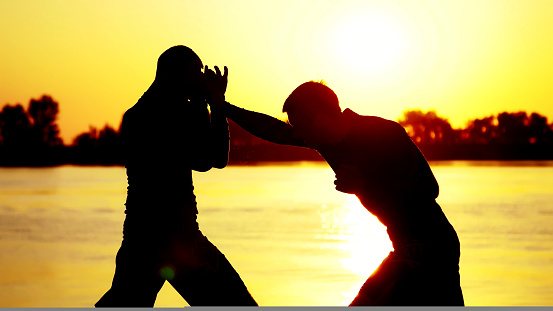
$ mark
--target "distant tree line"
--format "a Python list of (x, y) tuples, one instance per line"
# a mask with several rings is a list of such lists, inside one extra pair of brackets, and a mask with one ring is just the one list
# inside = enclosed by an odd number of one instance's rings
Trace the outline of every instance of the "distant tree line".
[(549, 124), (546, 117), (537, 113), (517, 112), (512, 113), (504, 112), (494, 116), (471, 120), (465, 129), (453, 129), (447, 119), (439, 117), (435, 111), (423, 112), (419, 110), (406, 110), (399, 122), (428, 159), (434, 160), (443, 159), (491, 159), (508, 160), (525, 159), (553, 159), (553, 124)]
[(61, 164), (59, 157), (63, 152), (64, 147), (59, 136), (59, 129), (56, 123), (57, 115), (59, 111), (59, 105), (49, 95), (45, 95), (38, 99), (31, 99), (26, 110), (21, 104), (13, 105), (5, 105), (0, 113), (0, 164), (11, 166), (46, 165)]
[[(437, 115), (435, 111), (407, 110), (399, 122), (429, 160), (448, 159), (553, 159), (553, 124), (549, 124), (547, 118), (536, 113), (517, 112), (513, 113), (503, 112), (495, 116), (471, 120), (465, 129), (453, 129), (448, 120)], [(123, 161), (120, 144), (120, 130), (107, 125), (100, 129), (91, 126), (88, 132), (79, 134), (69, 145), (64, 145), (59, 135), (57, 120), (60, 105), (50, 96), (44, 95), (38, 99), (31, 99), (26, 109), (20, 104), (4, 106), (0, 112), (0, 166), (48, 166), (65, 164), (88, 165), (122, 165)], [(231, 139), (230, 164), (244, 164), (261, 161), (317, 161), (323, 159), (316, 151), (304, 148), (277, 145), (253, 136), (229, 120)]]
[(38, 99), (31, 99), (26, 110), (21, 104), (11, 105), (5, 105), (0, 112), (0, 166), (47, 166), (67, 164), (77, 164), (88, 165), (92, 164), (105, 165), (122, 165), (122, 160), (119, 139), (119, 129), (116, 130), (108, 125), (99, 130), (94, 127), (90, 127), (89, 132), (78, 135), (70, 145), (63, 145), (56, 119), (59, 111), (59, 104), (50, 95), (44, 95)]

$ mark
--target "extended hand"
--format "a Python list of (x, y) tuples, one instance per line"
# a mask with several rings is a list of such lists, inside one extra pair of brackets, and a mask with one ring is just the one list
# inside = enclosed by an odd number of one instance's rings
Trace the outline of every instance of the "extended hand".
[(335, 168), (336, 179), (334, 183), (336, 190), (346, 193), (355, 194), (360, 194), (364, 186), (364, 178), (362, 174), (358, 168), (352, 165), (346, 164), (341, 164), (336, 170)]
[(218, 66), (215, 66), (215, 71), (212, 70), (205, 66), (204, 75), (204, 84), (208, 92), (211, 99), (215, 101), (224, 101), (224, 94), (225, 94), (228, 82), (228, 68), (224, 65), (224, 74), (222, 74)]

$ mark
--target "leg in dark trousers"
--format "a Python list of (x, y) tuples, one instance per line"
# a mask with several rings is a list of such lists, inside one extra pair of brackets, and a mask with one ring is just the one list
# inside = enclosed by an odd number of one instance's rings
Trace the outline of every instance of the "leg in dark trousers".
[(393, 251), (367, 280), (354, 300), (351, 302), (350, 306), (463, 306), (464, 302), (459, 282), (458, 265), (447, 265), (435, 262), (426, 262), (403, 258), (398, 258)]
[(176, 274), (174, 279), (169, 282), (191, 306), (257, 306), (257, 304), (249, 292), (238, 274), (223, 254), (204, 236), (199, 234), (196, 241), (195, 252), (198, 259), (198, 266), (185, 275)]
[(195, 238), (185, 235), (170, 238), (156, 239), (162, 243), (147, 239), (137, 240), (124, 240), (116, 258), (116, 269), (112, 285), (109, 291), (96, 303), (95, 307), (153, 307), (158, 293), (166, 279), (191, 306), (258, 306), (238, 274), (226, 258), (200, 231), (196, 231)]
[(158, 273), (159, 263), (157, 251), (150, 248), (145, 245), (140, 245), (130, 242), (124, 240), (116, 256), (116, 268), (111, 288), (104, 295), (95, 305), (97, 307), (153, 307), (158, 293), (162, 287), (165, 280)]

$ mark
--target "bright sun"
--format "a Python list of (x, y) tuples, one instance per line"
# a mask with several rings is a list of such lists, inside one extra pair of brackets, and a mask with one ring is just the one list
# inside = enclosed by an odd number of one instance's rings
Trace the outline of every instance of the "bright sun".
[(346, 66), (359, 75), (366, 76), (379, 76), (387, 74), (394, 70), (406, 56), (408, 43), (408, 36), (400, 23), (390, 16), (383, 13), (372, 13), (368, 14), (363, 14), (359, 13), (348, 17), (336, 22), (335, 26), (329, 37), (330, 50), (332, 51), (337, 62), (342, 66)]

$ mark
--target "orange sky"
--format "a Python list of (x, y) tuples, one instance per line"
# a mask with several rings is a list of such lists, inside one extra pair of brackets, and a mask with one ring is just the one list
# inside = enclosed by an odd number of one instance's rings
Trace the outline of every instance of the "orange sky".
[(544, 114), (553, 122), (553, 1), (546, 0), (374, 1), (367, 0), (325, 1), (278, 0), (273, 1), (156, 1), (0, 0), (0, 105), (20, 103), (26, 106), (30, 99), (49, 94), (60, 103), (59, 126), (65, 143), (70, 143), (77, 134), (88, 130), (89, 125), (100, 127), (107, 123), (118, 127), (123, 112), (134, 104), (154, 78), (156, 61), (159, 54), (172, 45), (183, 44), (195, 50), (206, 65), (227, 65), (230, 70), (227, 100), (237, 105), (283, 118), (281, 111), (283, 101), (296, 86), (305, 81), (324, 79), (338, 94), (343, 108), (349, 107), (362, 114), (375, 115), (397, 120), (407, 108), (434, 109), (441, 116), (449, 119), (454, 127), (463, 127), (468, 120), (507, 111), (522, 110)]

